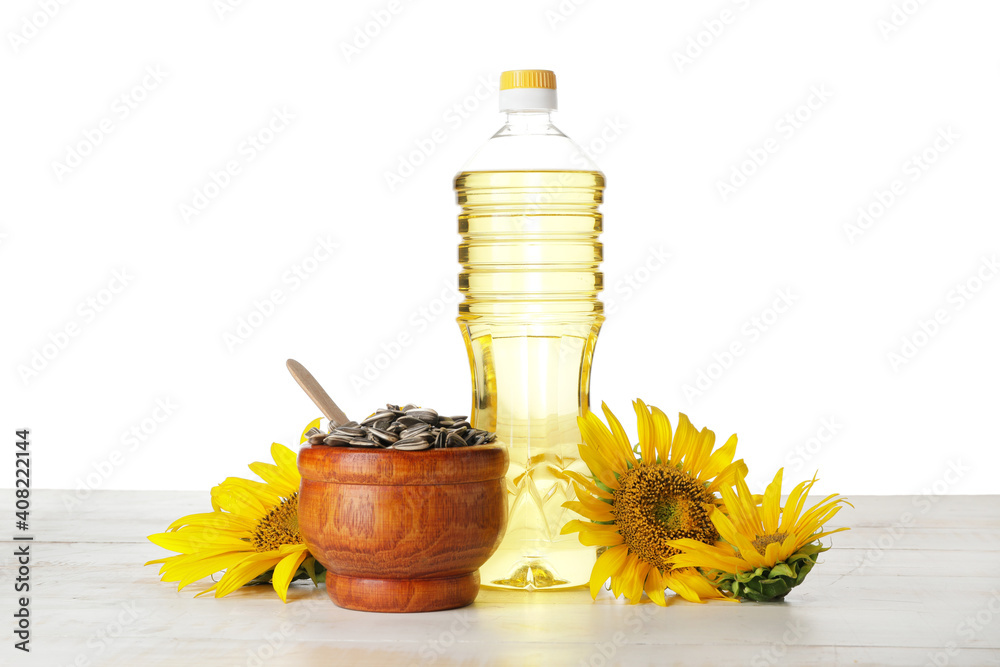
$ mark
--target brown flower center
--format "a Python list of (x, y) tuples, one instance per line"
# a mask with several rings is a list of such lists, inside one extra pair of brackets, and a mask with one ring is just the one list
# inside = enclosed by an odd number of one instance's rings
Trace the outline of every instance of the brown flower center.
[(646, 562), (667, 572), (672, 567), (666, 560), (679, 552), (667, 544), (671, 540), (687, 538), (711, 544), (718, 540), (718, 534), (704, 505), (713, 503), (713, 497), (699, 481), (670, 466), (641, 464), (619, 477), (620, 490), (614, 492), (614, 504), (611, 511), (619, 531), (630, 550), (636, 553)]
[(298, 514), (298, 493), (295, 492), (276, 506), (266, 515), (257, 522), (252, 535), (252, 542), (256, 552), (264, 552), (278, 549), (283, 544), (302, 544), (302, 539), (299, 532)]
[(782, 543), (788, 535), (787, 533), (777, 533), (763, 536), (759, 536), (753, 541), (753, 545), (760, 555), (764, 556), (768, 545), (772, 543)]

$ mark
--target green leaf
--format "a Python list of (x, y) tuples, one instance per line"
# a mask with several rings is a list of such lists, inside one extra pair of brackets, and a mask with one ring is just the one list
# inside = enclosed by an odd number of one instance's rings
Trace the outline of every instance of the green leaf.
[(301, 567), (313, 582), (316, 587), (321, 583), (325, 583), (326, 569), (311, 556), (306, 558)]
[(786, 562), (782, 562), (775, 565), (775, 567), (771, 568), (771, 576), (779, 576), (788, 577), (794, 579), (796, 575)]

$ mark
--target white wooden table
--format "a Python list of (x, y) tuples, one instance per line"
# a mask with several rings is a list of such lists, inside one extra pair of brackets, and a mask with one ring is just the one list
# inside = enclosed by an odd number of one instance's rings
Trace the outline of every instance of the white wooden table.
[[(223, 599), (193, 598), (197, 584), (177, 593), (174, 585), (158, 582), (157, 567), (141, 563), (167, 554), (144, 539), (181, 515), (209, 509), (207, 492), (96, 492), (69, 512), (64, 505), (68, 492), (39, 490), (32, 493), (31, 654), (12, 649), (15, 563), (11, 529), (3, 530), (2, 582), (2, 665), (270, 665), (594, 665), (628, 664), (741, 665), (1000, 665), (1000, 496), (905, 497), (858, 497), (838, 516), (854, 529), (834, 537), (836, 545), (785, 603), (696, 605), (677, 600), (664, 609), (647, 602), (633, 607), (604, 594), (593, 603), (585, 590), (525, 593), (483, 589), (474, 605), (463, 609), (424, 614), (370, 614), (339, 609), (309, 583), (295, 583), (284, 606), (268, 587), (245, 588)], [(13, 508), (10, 490), (0, 495)]]

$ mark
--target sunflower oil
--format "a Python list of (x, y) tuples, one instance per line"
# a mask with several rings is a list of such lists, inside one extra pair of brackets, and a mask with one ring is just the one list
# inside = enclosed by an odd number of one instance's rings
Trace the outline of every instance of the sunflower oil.
[[(455, 179), (461, 236), (459, 288), (463, 295), (458, 318), (469, 355), (473, 385), (472, 426), (496, 432), (509, 451), (510, 465), (507, 475), (509, 518), (502, 546), (480, 570), (482, 585), (520, 589), (564, 588), (588, 583), (597, 549), (580, 545), (577, 534), (560, 535), (561, 526), (579, 516), (561, 505), (576, 496), (567, 470), (590, 476), (577, 451), (580, 438), (577, 417), (589, 409), (590, 368), (604, 309), (597, 296), (603, 287), (600, 270), (602, 218), (598, 208), (603, 199), (604, 177), (568, 138), (551, 125), (548, 112), (555, 108), (554, 75), (525, 70), (505, 73), (501, 80), (501, 109), (507, 112), (508, 121)], [(515, 87), (517, 85), (552, 85), (548, 88)], [(519, 163), (530, 168), (510, 168)]]

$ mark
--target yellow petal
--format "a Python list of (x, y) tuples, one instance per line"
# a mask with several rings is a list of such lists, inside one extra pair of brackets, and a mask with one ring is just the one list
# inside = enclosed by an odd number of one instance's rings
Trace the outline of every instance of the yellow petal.
[(149, 540), (155, 544), (169, 550), (184, 553), (189, 553), (214, 547), (230, 547), (234, 550), (240, 550), (240, 548), (253, 548), (241, 539), (207, 528), (205, 529), (186, 529), (179, 531), (155, 534), (148, 536)]
[(756, 518), (755, 508), (742, 500), (728, 485), (721, 489), (726, 514), (737, 530), (744, 535), (758, 535), (760, 528), (760, 522)]
[(245, 557), (246, 553), (228, 553), (181, 566), (172, 571), (168, 577), (164, 577), (163, 581), (178, 581), (178, 591), (195, 582), (215, 573), (232, 567)]
[(780, 561), (780, 553), (781, 547), (780, 543), (772, 542), (767, 545), (765, 549), (764, 560), (767, 567), (772, 567)]
[(635, 571), (639, 558), (637, 554), (633, 552), (629, 552), (621, 569), (618, 575), (611, 578), (611, 591), (615, 598), (619, 597), (628, 589)]
[(217, 582), (208, 588), (198, 593), (194, 596), (195, 598), (214, 592), (217, 588), (220, 582)]
[[(749, 530), (741, 531), (746, 535), (756, 535), (773, 534), (773, 531), (765, 531), (761, 514), (758, 509), (758, 502), (756, 497), (751, 492), (745, 481), (745, 476), (740, 475), (736, 479), (736, 487), (738, 492), (741, 505), (745, 510), (749, 521), (748, 526)], [(780, 487), (779, 489), (779, 501), (780, 499)]]
[(756, 550), (752, 543), (745, 536), (738, 532), (730, 521), (720, 512), (713, 512), (711, 516), (712, 521), (719, 533), (721, 537), (738, 549), (743, 559), (755, 568), (764, 566), (764, 560)]
[(305, 427), (300, 437), (300, 445), (304, 443), (307, 439), (306, 433), (310, 430), (314, 428), (321, 430), (322, 418), (316, 418)]
[(657, 455), (656, 444), (654, 440), (654, 430), (652, 420), (647, 407), (641, 400), (637, 399), (633, 404), (637, 417), (637, 423), (639, 435), (639, 441), (642, 460), (651, 464), (656, 462)]
[(697, 436), (697, 432), (686, 415), (680, 412), (678, 426), (674, 436), (669, 457), (670, 463), (676, 465), (682, 463), (685, 459), (693, 444), (694, 440)]
[(580, 530), (578, 538), (581, 544), (588, 546), (616, 546), (624, 543), (624, 537), (618, 532), (617, 526), (613, 525), (603, 525), (590, 523), (584, 528)]
[(220, 511), (216, 512), (193, 514), (182, 517), (175, 521), (168, 527), (167, 532), (174, 531), (185, 525), (194, 526), (200, 526), (220, 529), (225, 531), (242, 532), (252, 531), (255, 526), (255, 522), (245, 517)]
[(828, 535), (851, 529), (848, 527), (842, 527), (826, 531), (821, 532), (811, 535), (802, 542), (802, 544), (806, 544), (817, 541), (817, 540)]
[(272, 443), (271, 450), (271, 455), (282, 474), (294, 482), (296, 489), (301, 478), (297, 468), (296, 458), (297, 454), (287, 447), (278, 443)]
[(761, 515), (764, 530), (766, 534), (772, 534), (776, 533), (779, 525), (780, 503), (783, 468), (777, 471), (773, 480), (767, 487), (765, 491)]
[(562, 504), (562, 507), (568, 508), (592, 521), (612, 521), (614, 518), (610, 511), (610, 506), (604, 503), (600, 503), (608, 509), (602, 510), (595, 510), (581, 502), (577, 501), (567, 501)]
[[(833, 505), (832, 501), (838, 497), (836, 493), (825, 498), (812, 507), (802, 516), (793, 529), (796, 533), (808, 534), (813, 532), (827, 520), (833, 516), (828, 513), (830, 509)], [(845, 499), (840, 499), (833, 502), (837, 503), (841, 502)]]
[(219, 485), (212, 488), (211, 493), (221, 508), (229, 512), (256, 520), (260, 519), (269, 511), (270, 505), (266, 505), (250, 490), (241, 486), (225, 485)]
[(694, 569), (687, 568), (673, 571), (676, 580), (681, 580), (692, 593), (700, 599), (697, 601), (714, 600), (738, 601), (731, 598), (726, 597), (715, 585)]
[(648, 597), (656, 604), (662, 607), (666, 606), (665, 593), (665, 584), (661, 573), (658, 568), (652, 567), (647, 575), (644, 586), (644, 590)]
[(746, 465), (742, 459), (740, 459), (727, 466), (723, 470), (706, 489), (711, 493), (719, 492), (722, 487), (735, 485), (737, 478), (746, 476), (748, 470)]
[(630, 583), (630, 588), (627, 593), (628, 598), (632, 604), (636, 604), (640, 602), (644, 590), (645, 582), (650, 571), (654, 568), (644, 560), (640, 559), (636, 568), (636, 570)]
[(577, 494), (577, 498), (589, 509), (596, 512), (610, 511), (613, 505), (606, 502), (585, 492), (586, 491), (575, 486), (574, 490)]
[(593, 568), (590, 583), (590, 590), (592, 597), (596, 599), (598, 592), (608, 578), (617, 576), (624, 564), (628, 553), (628, 547), (623, 544), (608, 549), (598, 558)]
[(638, 462), (635, 457), (630, 440), (620, 422), (606, 404), (602, 402), (602, 409), (607, 419), (613, 435), (614, 442), (618, 449), (621, 457), (626, 463), (634, 467)]
[(586, 464), (594, 476), (603, 481), (602, 476), (610, 473), (614, 466), (603, 455), (597, 448), (584, 444), (580, 444), (578, 450), (581, 458)]
[(163, 563), (158, 573), (165, 576), (176, 568), (201, 559), (209, 558), (225, 554), (237, 553), (246, 554), (249, 547), (241, 549), (234, 549), (231, 547), (223, 547), (223, 548), (195, 551), (186, 554), (182, 553), (153, 561), (150, 561), (145, 565)]
[[(576, 532), (581, 532), (580, 539), (582, 543), (590, 545), (584, 539), (590, 540), (594, 539), (607, 540), (613, 538), (607, 537), (612, 534), (617, 534), (617, 526), (613, 524), (599, 524), (588, 521), (576, 520), (570, 520), (560, 529), (560, 534), (564, 535)], [(596, 546), (613, 546), (601, 543)], [(584, 533), (588, 533), (588, 537), (584, 538)], [(614, 544), (619, 544), (622, 542), (617, 540)]]
[(291, 479), (280, 471), (278, 467), (272, 464), (261, 462), (254, 462), (248, 465), (250, 470), (260, 477), (278, 493), (283, 497), (287, 497), (298, 490), (298, 482)]
[(272, 584), (274, 589), (281, 598), (283, 602), (287, 602), (287, 591), (294, 575), (298, 568), (308, 555), (308, 549), (303, 545), (301, 549), (291, 553), (283, 558), (274, 569), (274, 573), (272, 577)]
[(223, 597), (236, 590), (260, 575), (275, 567), (282, 558), (274, 551), (252, 554), (235, 566), (229, 569), (219, 582), (215, 592), (215, 598)]
[(730, 546), (722, 542), (715, 545), (710, 545), (694, 540), (685, 538), (671, 541), (667, 544), (681, 551), (667, 560), (676, 567), (697, 567), (705, 569), (716, 569), (734, 573), (744, 571), (749, 568), (748, 564), (736, 555)]
[(779, 531), (785, 533), (789, 532), (796, 523), (806, 501), (810, 489), (816, 481), (816, 476), (814, 475), (812, 480), (798, 483), (789, 495), (781, 520)]
[(581, 485), (589, 493), (600, 498), (613, 499), (614, 496), (599, 488), (592, 480), (585, 477), (576, 471), (566, 470), (562, 472), (575, 482)]
[(734, 433), (722, 447), (713, 452), (703, 472), (703, 476), (705, 480), (713, 479), (719, 475), (733, 460), (737, 445), (737, 437)]
[(652, 409), (652, 421), (654, 433), (654, 439), (660, 461), (665, 464), (669, 463), (673, 438), (672, 427), (669, 418), (658, 408), (654, 406)]
[(707, 463), (715, 442), (715, 436), (714, 432), (704, 427), (696, 438), (695, 443), (689, 456), (685, 463), (685, 467), (690, 473), (700, 481), (705, 482), (710, 481), (703, 477), (703, 469)]
[(579, 446), (580, 455), (588, 465), (592, 473), (596, 476), (603, 470), (618, 470), (623, 472), (627, 466), (625, 460), (621, 456), (610, 433), (593, 413), (587, 413), (586, 418), (578, 418), (584, 443)]
[(686, 600), (697, 603), (703, 602), (695, 590), (687, 584), (687, 578), (679, 574), (685, 570), (672, 570), (664, 575), (664, 582), (666, 586)]
[(252, 480), (236, 477), (228, 477), (219, 485), (226, 487), (236, 486), (251, 492), (265, 507), (279, 504), (283, 498), (291, 494), (283, 493), (268, 484)]
[(715, 569), (731, 573), (743, 572), (749, 569), (749, 565), (743, 560), (734, 556), (723, 556), (716, 552), (690, 551), (676, 554), (668, 559), (671, 564), (678, 568), (689, 567), (708, 569)]
[(840, 510), (842, 506), (829, 506), (822, 515), (818, 515), (813, 519), (808, 521), (804, 521), (794, 529), (794, 533), (802, 543), (806, 542), (808, 537), (817, 531), (837, 514)]
[(607, 487), (613, 490), (613, 491), (620, 490), (621, 486), (614, 474), (609, 470), (603, 470), (596, 474), (599, 481)]

